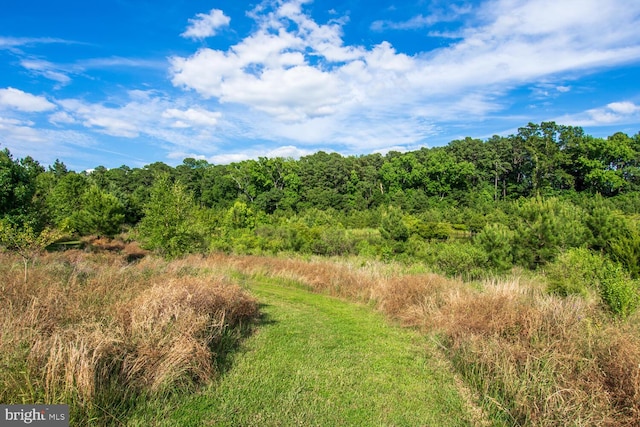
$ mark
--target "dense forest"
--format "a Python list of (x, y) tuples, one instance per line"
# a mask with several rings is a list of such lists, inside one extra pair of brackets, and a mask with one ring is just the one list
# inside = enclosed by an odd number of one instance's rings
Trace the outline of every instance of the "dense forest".
[[(608, 273), (597, 280), (627, 284), (626, 290), (640, 274), (640, 133), (632, 136), (619, 132), (603, 139), (587, 135), (581, 128), (546, 122), (524, 126), (514, 135), (452, 141), (446, 146), (408, 152), (351, 156), (320, 152), (299, 159), (261, 158), (221, 166), (188, 157), (177, 168), (158, 162), (140, 168), (99, 166), (90, 171), (72, 172), (60, 160), (46, 168), (30, 157), (15, 159), (7, 149), (0, 153), (0, 213), (4, 246), (11, 248), (29, 236), (34, 241), (44, 230), (61, 230), (68, 236), (113, 236), (126, 231), (128, 237), (170, 258), (193, 252), (223, 251), (244, 254), (271, 254), (293, 252), (322, 255), (358, 255), (376, 258), (421, 261), (437, 272), (473, 279), (510, 270), (513, 266), (548, 270), (555, 291), (563, 294), (584, 292), (583, 285), (565, 276), (577, 273), (589, 277), (584, 270), (588, 264)], [(612, 309), (622, 314), (630, 308), (611, 301)], [(570, 268), (578, 263), (585, 267), (578, 273)]]

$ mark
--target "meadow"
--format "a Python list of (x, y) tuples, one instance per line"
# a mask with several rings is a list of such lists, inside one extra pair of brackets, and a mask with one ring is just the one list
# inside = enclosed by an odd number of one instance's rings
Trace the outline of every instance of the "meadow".
[[(313, 323), (318, 316), (298, 312), (302, 300), (309, 306), (338, 312), (346, 300), (363, 312), (378, 312), (392, 328), (402, 328), (420, 337), (421, 358), (436, 368), (397, 399), (394, 387), (370, 397), (380, 385), (364, 384), (365, 392), (355, 390), (367, 377), (367, 367), (352, 376), (336, 367), (342, 383), (329, 382), (317, 393), (340, 398), (352, 387), (350, 409), (364, 403), (374, 409), (392, 395), (398, 404), (416, 408), (416, 399), (434, 416), (453, 407), (462, 414), (457, 425), (638, 425), (640, 421), (640, 317), (636, 311), (625, 318), (613, 316), (598, 298), (549, 294), (544, 276), (515, 268), (504, 276), (467, 282), (428, 272), (423, 265), (380, 261), (355, 257), (193, 255), (169, 261), (146, 253), (134, 244), (104, 240), (86, 248), (47, 253), (35, 258), (29, 267), (29, 280), (25, 282), (22, 259), (13, 253), (0, 254), (0, 275), (4, 278), (0, 296), (0, 401), (10, 403), (42, 402), (71, 404), (73, 425), (162, 425), (162, 420), (177, 419), (188, 425), (199, 425), (199, 420), (180, 418), (191, 407), (214, 425), (223, 425), (243, 408), (247, 412), (238, 419), (244, 425), (260, 425), (259, 411), (248, 402), (256, 396), (268, 395), (281, 377), (272, 378), (273, 352), (279, 351), (276, 360), (299, 360), (306, 346), (272, 348), (293, 330), (286, 327), (288, 321), (301, 325), (300, 339), (321, 327), (305, 326), (301, 318)], [(364, 354), (381, 359), (386, 371), (415, 368), (415, 339), (412, 344), (373, 343)], [(273, 410), (284, 406), (280, 396), (295, 396), (309, 385), (301, 382), (311, 365), (300, 364), (293, 382), (269, 402)], [(369, 341), (356, 332), (336, 349), (344, 354)], [(380, 415), (374, 422), (385, 425), (412, 425), (411, 421)], [(298, 424), (321, 425), (322, 415), (315, 422), (297, 408)], [(225, 418), (211, 418), (232, 400), (237, 408)], [(444, 407), (429, 403), (436, 390), (445, 390)], [(271, 426), (284, 423), (287, 413), (261, 419)], [(246, 381), (257, 386), (251, 393), (238, 396), (238, 386)], [(332, 300), (310, 300), (312, 293)], [(406, 356), (404, 345), (414, 349), (411, 357)], [(317, 370), (312, 376), (316, 383), (323, 373)], [(328, 353), (318, 366), (334, 357)], [(393, 407), (375, 413), (394, 413)], [(269, 316), (283, 316), (272, 324)], [(346, 327), (338, 324), (337, 334)]]

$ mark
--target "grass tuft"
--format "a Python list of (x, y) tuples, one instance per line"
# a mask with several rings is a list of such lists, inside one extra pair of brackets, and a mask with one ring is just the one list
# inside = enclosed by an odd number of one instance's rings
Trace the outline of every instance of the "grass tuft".
[(207, 274), (197, 277), (177, 274), (181, 266), (146, 256), (133, 265), (110, 247), (103, 250), (75, 251), (48, 254), (38, 260), (27, 284), (22, 281), (18, 258), (9, 254), (0, 254), (0, 272), (5, 278), (0, 303), (7, 309), (0, 312), (0, 400), (7, 403), (37, 402), (50, 403), (70, 403), (73, 424), (108, 423), (116, 419), (140, 396), (191, 390), (215, 377), (217, 373), (216, 362), (225, 358), (217, 352), (233, 349), (226, 341), (242, 336), (229, 332), (243, 328), (259, 315), (257, 302), (242, 289), (220, 275)]

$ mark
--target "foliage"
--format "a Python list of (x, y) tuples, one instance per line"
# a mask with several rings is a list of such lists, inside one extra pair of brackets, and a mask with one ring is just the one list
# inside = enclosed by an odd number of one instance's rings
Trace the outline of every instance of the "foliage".
[(612, 314), (622, 317), (627, 317), (636, 310), (640, 301), (640, 297), (638, 283), (631, 278), (628, 272), (619, 264), (608, 259), (585, 248), (573, 248), (562, 254), (548, 269), (549, 291), (564, 296), (575, 294), (584, 297), (595, 294), (599, 296), (602, 302)]
[(9, 150), (5, 149), (0, 152), (0, 218), (7, 218), (15, 224), (20, 224), (28, 222), (35, 226), (42, 222), (38, 211), (41, 207), (35, 198), (37, 189), (36, 182), (38, 176), (44, 172), (44, 169), (34, 160), (30, 157), (18, 160), (14, 160)]
[(559, 256), (556, 261), (548, 266), (547, 270), (547, 274), (549, 282), (549, 291), (562, 296), (577, 295), (587, 297), (594, 292), (598, 292), (599, 284), (598, 276), (600, 277), (605, 261), (602, 256), (592, 251), (585, 248), (571, 248)]
[(514, 257), (516, 262), (528, 268), (536, 268), (554, 260), (561, 251), (574, 247), (585, 245), (589, 238), (589, 231), (583, 222), (584, 212), (574, 205), (556, 198), (538, 198), (524, 200), (516, 206), (516, 220), (514, 241), (515, 245)]
[(630, 278), (620, 265), (606, 261), (598, 276), (600, 281), (600, 294), (603, 301), (611, 312), (616, 315), (622, 317), (627, 317), (634, 312), (640, 303), (640, 299), (638, 283)]
[(68, 224), (70, 228), (84, 235), (94, 234), (112, 237), (119, 233), (125, 217), (124, 211), (124, 207), (116, 197), (99, 189), (95, 184), (83, 194), (81, 201), (82, 208), (78, 211), (71, 214)]
[(381, 228), (380, 230), (383, 237), (390, 240), (398, 242), (403, 242), (407, 240), (409, 236), (409, 230), (403, 220), (403, 215), (401, 210), (390, 205), (383, 214), (381, 224)]
[(483, 249), (487, 256), (488, 266), (498, 272), (503, 272), (509, 270), (513, 264), (513, 247), (514, 233), (505, 225), (497, 223), (498, 224), (489, 224), (484, 227), (481, 232), (476, 235), (474, 239), (474, 243)]
[(196, 252), (204, 248), (204, 237), (199, 231), (197, 221), (197, 210), (192, 197), (180, 183), (172, 183), (168, 175), (161, 175), (152, 186), (149, 202), (145, 206), (145, 217), (139, 222), (138, 230), (145, 247), (154, 250), (170, 258), (176, 257), (191, 252)]
[[(369, 257), (407, 259), (408, 255), (432, 260), (430, 243), (454, 240), (472, 244), (487, 256), (487, 267), (495, 272), (507, 272), (513, 264), (533, 269), (553, 263), (558, 255), (572, 248), (586, 247), (603, 253), (620, 264), (634, 278), (640, 276), (640, 233), (635, 215), (640, 214), (640, 134), (632, 137), (618, 131), (606, 139), (590, 137), (580, 128), (546, 122), (522, 126), (514, 135), (494, 136), (486, 140), (467, 138), (451, 141), (447, 146), (351, 157), (322, 151), (299, 159), (263, 157), (217, 166), (190, 157), (174, 168), (159, 161), (140, 168), (98, 166), (89, 172), (75, 173), (58, 160), (46, 170), (30, 157), (15, 160), (6, 149), (0, 155), (0, 216), (15, 225), (30, 224), (36, 231), (48, 227), (66, 228), (80, 234), (115, 235), (125, 227), (138, 228), (146, 246), (171, 257), (190, 252), (217, 250), (256, 253), (290, 251), (311, 254), (365, 254)], [(375, 235), (361, 236), (359, 230), (377, 230)]]
[(488, 254), (481, 248), (468, 243), (450, 242), (445, 243), (440, 243), (433, 246), (434, 257), (432, 262), (436, 270), (452, 277), (457, 276), (469, 280), (474, 280), (486, 276), (486, 268), (488, 261)]
[(29, 224), (25, 224), (21, 227), (14, 226), (6, 220), (0, 221), (0, 245), (5, 248), (18, 254), (22, 257), (24, 265), (24, 282), (26, 283), (28, 279), (28, 263), (45, 250), (50, 245), (61, 238), (63, 234), (60, 230), (47, 228), (38, 232), (35, 231)]

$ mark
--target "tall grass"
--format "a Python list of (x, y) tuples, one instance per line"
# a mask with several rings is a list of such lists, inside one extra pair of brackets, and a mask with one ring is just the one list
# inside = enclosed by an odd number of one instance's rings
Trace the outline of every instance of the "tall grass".
[(406, 325), (420, 328), (433, 337), (464, 380), (475, 389), (481, 406), (496, 419), (509, 425), (640, 425), (640, 316), (636, 313), (624, 321), (612, 316), (592, 299), (549, 295), (542, 280), (524, 278), (517, 276), (499, 280), (487, 280), (473, 285), (431, 274), (405, 274), (392, 265), (369, 263), (360, 266), (341, 260), (311, 260), (214, 255), (203, 261), (209, 267), (236, 269), (247, 274), (259, 273), (301, 282), (314, 290), (374, 305), (390, 317)]
[(216, 344), (230, 328), (257, 315), (256, 303), (225, 277), (238, 277), (236, 272), (265, 275), (306, 285), (309, 289), (369, 304), (407, 326), (419, 328), (434, 339), (462, 378), (476, 391), (478, 403), (497, 420), (510, 425), (640, 425), (640, 316), (637, 312), (624, 319), (610, 315), (592, 298), (550, 296), (543, 281), (519, 276), (470, 284), (428, 273), (411, 273), (402, 265), (343, 260), (299, 259), (217, 255), (207, 257), (193, 256), (170, 262), (147, 256), (132, 264), (115, 253), (70, 251), (63, 254), (50, 254), (37, 261), (31, 271), (31, 280), (25, 285), (19, 259), (6, 254), (0, 256), (0, 274), (4, 279), (0, 291), (0, 402), (73, 402), (76, 419), (86, 423), (92, 417), (105, 422), (119, 415), (136, 396), (190, 388), (216, 375), (214, 356)]
[(257, 302), (238, 286), (216, 273), (186, 274), (182, 267), (153, 257), (144, 257), (133, 247), (120, 254), (124, 247), (94, 252), (74, 250), (44, 255), (32, 267), (29, 282), (23, 282), (18, 258), (10, 254), (0, 254), (0, 274), (3, 278), (0, 297), (0, 400), (4, 403), (70, 403), (73, 424), (108, 424), (120, 419), (130, 405), (142, 397), (187, 390), (212, 379), (217, 373), (216, 362), (230, 334), (235, 334), (258, 315)]

